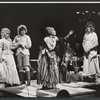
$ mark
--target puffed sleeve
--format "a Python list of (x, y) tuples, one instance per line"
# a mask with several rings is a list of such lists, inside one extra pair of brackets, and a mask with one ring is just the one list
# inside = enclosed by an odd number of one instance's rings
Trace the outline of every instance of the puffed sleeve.
[(17, 36), (16, 36), (13, 41), (14, 44), (17, 43)]
[(18, 48), (19, 45), (17, 41), (17, 36), (16, 36), (13, 41), (13, 48), (14, 46), (13, 50), (14, 49)]
[(98, 38), (96, 33), (94, 33), (93, 37), (94, 37), (92, 41), (89, 42), (91, 43), (86, 46), (88, 46), (88, 50), (90, 50), (94, 48), (98, 45)]
[(83, 43), (83, 47), (86, 52), (87, 52), (94, 48), (98, 45), (98, 38), (96, 34), (97, 33), (93, 33), (92, 37), (93, 39), (89, 41), (88, 41), (85, 43)]
[(27, 36), (27, 42), (25, 46), (27, 49), (31, 48), (32, 44), (31, 40), (29, 36)]
[(4, 47), (3, 46), (3, 44), (1, 40), (0, 41), (0, 48)]

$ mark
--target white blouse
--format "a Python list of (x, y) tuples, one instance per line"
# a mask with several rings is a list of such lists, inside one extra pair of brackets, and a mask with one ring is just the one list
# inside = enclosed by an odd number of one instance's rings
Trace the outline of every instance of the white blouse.
[(58, 41), (58, 38), (55, 36), (50, 36), (52, 37), (49, 36), (47, 37), (45, 37), (44, 40), (47, 45), (49, 50), (51, 50), (55, 49), (57, 41)]
[(83, 40), (83, 43), (82, 44), (85, 51), (85, 52), (89, 52), (90, 50), (90, 52), (93, 56), (97, 54), (97, 50), (96, 52), (95, 47), (97, 47), (98, 43), (98, 38), (96, 33), (94, 31), (93, 33), (87, 34), (85, 33)]

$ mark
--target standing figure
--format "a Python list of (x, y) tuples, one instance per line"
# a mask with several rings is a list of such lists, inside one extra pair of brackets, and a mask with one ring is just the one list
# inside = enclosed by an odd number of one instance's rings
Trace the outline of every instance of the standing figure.
[[(42, 59), (39, 59), (38, 66), (38, 74), (40, 77), (39, 76), (40, 81), (38, 81), (39, 83), (37, 84), (41, 84), (43, 85), (43, 89), (46, 89), (55, 88), (59, 81), (59, 71), (58, 62), (58, 58), (56, 52), (57, 41), (59, 41), (59, 39), (56, 35), (56, 32), (53, 27), (48, 27), (44, 30), (46, 30), (47, 36), (44, 38), (42, 51), (40, 57)], [(73, 31), (69, 32), (72, 33), (73, 33)]]
[(20, 81), (21, 79), (21, 84), (24, 84), (25, 82), (24, 75), (24, 71), (25, 71), (27, 82), (27, 86), (29, 86), (31, 84), (30, 79), (31, 81), (30, 74), (30, 57), (29, 59), (30, 54), (29, 49), (30, 49), (32, 44), (31, 41), (30, 37), (27, 35), (26, 36), (27, 31), (27, 27), (24, 25), (20, 25), (17, 29), (18, 35), (15, 37), (13, 42), (17, 50), (16, 57), (17, 55), (17, 66), (19, 71)]
[(1, 38), (2, 38), (0, 42), (0, 62), (1, 60), (4, 68), (4, 71), (5, 75), (3, 76), (7, 76), (5, 78), (7, 85), (12, 85), (10, 86), (15, 85), (20, 85), (20, 82), (18, 74), (16, 67), (15, 61), (13, 56), (13, 52), (10, 50), (13, 49), (13, 44), (11, 39), (10, 38), (10, 30), (7, 28), (3, 28), (1, 31)]
[(86, 32), (83, 38), (83, 43), (82, 43), (84, 50), (84, 56), (83, 67), (83, 71), (84, 73), (93, 74), (99, 74), (100, 72), (98, 59), (97, 55), (97, 51), (98, 39), (97, 34), (95, 32), (95, 26), (93, 22), (87, 22), (86, 27), (85, 25), (86, 31)]
[(46, 30), (46, 32), (48, 36), (44, 38), (42, 51), (41, 52), (42, 55), (39, 56), (42, 56), (38, 58), (40, 58), (38, 64), (38, 73), (40, 73), (39, 77), (40, 76), (39, 78), (38, 76), (38, 80), (40, 77), (39, 83), (37, 84), (41, 84), (43, 85), (43, 89), (45, 89), (56, 88), (54, 87), (58, 84), (59, 80), (59, 73), (57, 63), (57, 58), (55, 50), (56, 44), (56, 43), (58, 40), (57, 36), (56, 38), (56, 33), (54, 29), (55, 28), (49, 27), (47, 27)]

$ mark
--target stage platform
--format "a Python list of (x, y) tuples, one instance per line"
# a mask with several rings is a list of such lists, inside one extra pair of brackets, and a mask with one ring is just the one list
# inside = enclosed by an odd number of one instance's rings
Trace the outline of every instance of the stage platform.
[(54, 97), (55, 99), (55, 97), (60, 98), (95, 98), (95, 95), (96, 91), (92, 89), (80, 88), (75, 88), (64, 86), (63, 86), (60, 84), (56, 89), (46, 90), (37, 90), (37, 97), (52, 97), (50, 98)]
[(37, 85), (37, 84), (36, 80), (32, 80), (31, 83), (32, 83), (31, 86), (26, 86), (24, 85), (11, 87), (5, 88), (1, 88), (0, 91), (0, 97), (5, 98), (37, 98), (37, 97), (41, 98), (45, 98), (49, 97), (53, 98), (58, 97), (65, 97), (65, 96), (67, 92), (69, 93), (69, 97), (72, 98), (95, 98), (96, 96), (96, 89), (86, 88), (87, 87), (95, 85), (99, 85), (100, 87), (100, 83), (88, 83), (84, 82), (72, 83), (68, 84), (66, 83), (58, 84), (56, 88), (55, 89), (45, 90), (41, 90), (42, 86)]
[(38, 97), (36, 95), (36, 91), (37, 89), (43, 87), (36, 84), (36, 80), (32, 80), (31, 82), (31, 86), (22, 85), (18, 86), (9, 87), (0, 89), (0, 97), (7, 98), (11, 98), (9, 97), (13, 98), (17, 98), (15, 97), (20, 98), (21, 97), (22, 98), (26, 98), (30, 97), (34, 98)]

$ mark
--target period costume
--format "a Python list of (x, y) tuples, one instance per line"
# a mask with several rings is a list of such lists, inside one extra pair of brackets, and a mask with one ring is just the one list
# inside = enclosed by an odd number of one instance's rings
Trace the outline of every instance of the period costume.
[[(14, 84), (19, 85), (20, 83), (19, 77), (18, 74), (16, 67), (15, 61), (13, 56), (13, 52), (11, 50), (12, 41), (9, 37), (9, 39), (5, 39), (3, 35), (4, 35), (3, 33), (2, 38), (0, 41), (0, 46), (2, 54), (1, 53), (2, 58), (1, 56), (2, 60), (1, 64), (0, 62), (1, 65), (0, 76), (3, 76), (0, 78), (4, 77), (4, 79), (7, 84), (14, 85)], [(4, 28), (1, 30), (7, 32), (8, 29)]]
[(43, 86), (46, 86), (50, 88), (54, 88), (55, 87), (57, 83), (62, 81), (62, 78), (61, 77), (63, 72), (62, 71), (61, 64), (63, 56), (64, 50), (64, 43), (69, 37), (69, 36), (73, 34), (73, 31), (70, 31), (70, 32), (67, 36), (63, 37), (58, 37), (56, 36), (56, 32), (53, 27), (48, 27), (45, 29), (48, 36), (44, 38), (43, 49), (39, 57), (40, 59), (38, 63), (38, 75), (40, 76), (37, 78), (41, 80), (37, 82), (41, 82), (39, 83), (43, 84)]
[(95, 32), (90, 32), (88, 35), (86, 32), (83, 38), (83, 41), (84, 55), (83, 70), (84, 73), (93, 74), (93, 73), (96, 74), (100, 74), (99, 64), (97, 54), (97, 48), (98, 42), (98, 38)]
[(25, 71), (27, 80), (27, 85), (30, 85), (30, 54), (29, 50), (31, 47), (32, 43), (30, 37), (27, 35), (26, 34), (22, 36), (21, 36), (19, 31), (21, 31), (25, 30), (25, 33), (27, 32), (27, 29), (25, 25), (20, 25), (17, 30), (18, 30), (18, 35), (15, 37), (13, 42), (15, 47), (16, 47), (17, 51), (16, 53), (17, 59), (17, 65), (19, 72), (20, 79), (22, 84), (25, 83), (24, 75), (24, 71)]
[(57, 63), (57, 58), (55, 50), (56, 44), (58, 40), (58, 38), (54, 35), (52, 31), (54, 31), (54, 29), (50, 27), (50, 28), (45, 29), (48, 31), (48, 34), (52, 34), (52, 36), (48, 36), (44, 38), (43, 48), (42, 51), (39, 56), (38, 69), (38, 84), (42, 84), (44, 88), (45, 87), (50, 88), (56, 88), (54, 87), (58, 84), (59, 80), (59, 73)]

